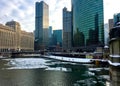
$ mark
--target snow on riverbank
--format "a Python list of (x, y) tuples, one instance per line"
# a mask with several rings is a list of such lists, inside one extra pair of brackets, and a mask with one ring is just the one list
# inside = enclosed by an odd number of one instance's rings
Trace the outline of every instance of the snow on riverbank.
[(56, 56), (51, 55), (47, 56), (46, 55), (42, 56), (44, 57), (52, 59), (64, 61), (76, 63), (92, 63), (93, 61), (94, 60), (83, 58), (72, 58), (68, 57)]
[(120, 66), (120, 63), (113, 63), (110, 61), (108, 61), (110, 65), (115, 66)]

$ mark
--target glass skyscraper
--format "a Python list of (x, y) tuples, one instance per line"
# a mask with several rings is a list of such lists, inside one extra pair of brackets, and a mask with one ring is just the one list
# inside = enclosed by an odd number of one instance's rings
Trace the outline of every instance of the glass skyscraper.
[(53, 30), (53, 43), (54, 45), (58, 45), (62, 46), (62, 30)]
[(72, 14), (70, 10), (69, 12), (65, 6), (63, 9), (63, 49), (70, 49), (71, 47), (72, 41), (71, 43), (72, 37), (71, 39), (72, 35), (71, 37), (72, 31)]
[(104, 22), (103, 7), (103, 0), (72, 0), (72, 13), (73, 19), (72, 17), (73, 21), (73, 46), (76, 47), (92, 46), (94, 46), (103, 45), (104, 43)]
[(48, 46), (48, 35), (49, 21), (49, 6), (43, 1), (39, 2), (36, 2), (35, 15), (35, 44), (37, 48), (40, 48), (40, 46)]
[(116, 13), (118, 14), (114, 14), (114, 18), (113, 23), (114, 21), (114, 26), (116, 26), (119, 21), (120, 23), (120, 13)]

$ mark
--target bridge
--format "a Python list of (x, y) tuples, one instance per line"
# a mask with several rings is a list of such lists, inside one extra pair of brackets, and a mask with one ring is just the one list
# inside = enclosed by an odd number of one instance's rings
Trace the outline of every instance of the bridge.
[(44, 53), (49, 51), (44, 51), (45, 50), (41, 51), (17, 51), (11, 52), (11, 56), (13, 57), (14, 56), (20, 56), (30, 54), (28, 55), (33, 54), (39, 54), (43, 55), (46, 54)]

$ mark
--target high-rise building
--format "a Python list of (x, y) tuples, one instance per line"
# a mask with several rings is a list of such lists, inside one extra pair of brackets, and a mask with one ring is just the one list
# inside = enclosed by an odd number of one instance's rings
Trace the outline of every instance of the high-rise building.
[(49, 28), (48, 33), (50, 39), (52, 36), (52, 26), (49, 26)]
[(104, 25), (104, 42), (105, 46), (108, 46), (109, 42), (109, 32), (111, 26), (112, 28), (114, 27), (112, 26), (113, 24), (110, 25), (110, 22), (109, 24), (107, 23), (105, 24)]
[(114, 20), (113, 19), (109, 19), (108, 21), (109, 25), (109, 30), (111, 30), (113, 28), (114, 24)]
[(52, 45), (52, 26), (49, 26), (48, 34), (49, 38), (49, 43), (48, 47), (51, 47)]
[(63, 48), (66, 49), (70, 49), (71, 48), (72, 40), (71, 41), (72, 37), (72, 12), (66, 10), (68, 9), (65, 7), (63, 9)]
[(28, 32), (21, 30), (21, 27), (19, 22), (14, 21), (10, 21), (5, 24), (7, 25), (4, 25), (0, 24), (0, 52), (16, 51), (33, 51), (34, 49), (34, 36), (32, 32)]
[(62, 46), (62, 30), (53, 30), (53, 45), (56, 45), (54, 46), (58, 45)]
[(104, 43), (104, 23), (103, 8), (103, 0), (72, 0), (72, 8), (73, 24), (73, 46), (75, 47), (79, 47), (94, 46), (94, 47), (99, 45), (103, 45)]
[(120, 13), (116, 13), (118, 14), (114, 14), (114, 21), (113, 19), (114, 23), (114, 26), (116, 26), (119, 21), (120, 23)]
[(39, 49), (44, 47), (48, 46), (48, 35), (49, 21), (49, 6), (43, 1), (39, 2), (36, 2), (35, 15), (35, 48)]

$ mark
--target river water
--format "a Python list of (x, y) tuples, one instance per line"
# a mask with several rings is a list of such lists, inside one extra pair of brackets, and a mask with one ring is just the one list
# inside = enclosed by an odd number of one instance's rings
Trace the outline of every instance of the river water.
[(21, 57), (22, 58), (12, 58), (0, 59), (0, 86), (108, 86), (106, 82), (107, 82), (106, 77), (108, 77), (109, 72), (109, 68), (107, 67), (96, 66), (91, 64), (82, 64), (66, 62), (63, 62), (50, 59), (46, 59), (41, 57), (29, 57), (25, 58)]

